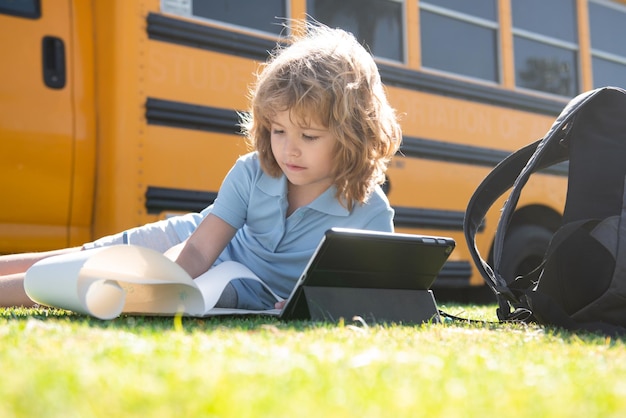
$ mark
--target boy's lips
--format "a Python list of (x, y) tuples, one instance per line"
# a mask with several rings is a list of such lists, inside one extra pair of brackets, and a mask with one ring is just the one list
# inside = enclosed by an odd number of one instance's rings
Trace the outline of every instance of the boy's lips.
[(286, 163), (285, 166), (289, 171), (301, 171), (305, 169), (306, 168), (298, 165)]

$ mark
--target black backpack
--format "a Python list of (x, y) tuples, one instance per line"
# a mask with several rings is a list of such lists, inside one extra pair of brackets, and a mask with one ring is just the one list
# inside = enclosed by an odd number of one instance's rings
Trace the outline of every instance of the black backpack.
[[(498, 317), (500, 321), (523, 321), (555, 326), (573, 331), (584, 330), (612, 335), (626, 335), (626, 90), (614, 87), (605, 87), (581, 94), (570, 101), (556, 120), (545, 137), (513, 153), (496, 166), (477, 188), (467, 207), (464, 225), (465, 237), (474, 261), (486, 282), (495, 293), (498, 301)], [(530, 273), (520, 277), (503, 277), (501, 270), (502, 251), (507, 235), (507, 230), (523, 187), (532, 173), (569, 160), (569, 168), (566, 200), (561, 226), (552, 237), (542, 263)], [(493, 246), (493, 267), (482, 259), (476, 246), (475, 237), (488, 211), (497, 199), (510, 189), (510, 193), (501, 213)]]

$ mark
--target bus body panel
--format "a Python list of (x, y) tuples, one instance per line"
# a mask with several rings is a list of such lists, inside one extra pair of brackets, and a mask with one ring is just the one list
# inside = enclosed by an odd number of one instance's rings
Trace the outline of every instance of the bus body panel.
[(2, 135), (0, 141), (0, 191), (3, 207), (0, 213), (0, 250), (20, 251), (30, 249), (33, 245), (38, 248), (66, 246), (71, 202), (74, 150), (72, 68), (66, 68), (58, 77), (65, 76), (65, 88), (49, 87), (44, 83), (44, 66), (53, 66), (60, 55), (72, 56), (70, 0), (66, 0), (54, 5), (45, 2), (41, 18), (34, 20), (0, 15), (0, 53), (4, 58), (0, 70), (0, 111)]

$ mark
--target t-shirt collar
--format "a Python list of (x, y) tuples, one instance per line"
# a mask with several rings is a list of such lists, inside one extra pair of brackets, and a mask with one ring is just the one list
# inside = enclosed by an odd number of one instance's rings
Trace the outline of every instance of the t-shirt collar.
[[(308, 208), (335, 216), (348, 216), (350, 212), (343, 206), (339, 202), (336, 197), (337, 191), (336, 186), (332, 185), (323, 193), (307, 206)], [(283, 175), (276, 178), (263, 173), (257, 184), (258, 188), (265, 193), (272, 196), (286, 196), (287, 186), (287, 178)]]

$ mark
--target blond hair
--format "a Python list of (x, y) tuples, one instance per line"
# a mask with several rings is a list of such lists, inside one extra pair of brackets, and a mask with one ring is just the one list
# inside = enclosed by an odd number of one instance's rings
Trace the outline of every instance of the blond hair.
[(258, 73), (255, 85), (251, 91), (251, 106), (249, 112), (242, 117), (242, 129), (250, 146), (258, 152), (263, 171), (276, 178), (282, 173), (272, 153), (270, 139), (272, 118), (279, 112), (287, 111), (305, 127), (312, 120), (327, 128), (337, 141), (333, 161), (333, 182), (337, 189), (337, 199), (350, 210), (355, 202), (364, 203), (375, 186), (384, 182), (388, 163), (399, 147), (401, 140), (401, 131), (394, 109), (389, 105), (377, 67), (372, 57), (352, 35), (340, 29), (332, 29), (320, 24), (309, 24), (304, 35), (294, 38), (292, 44), (286, 47), (277, 47)]

